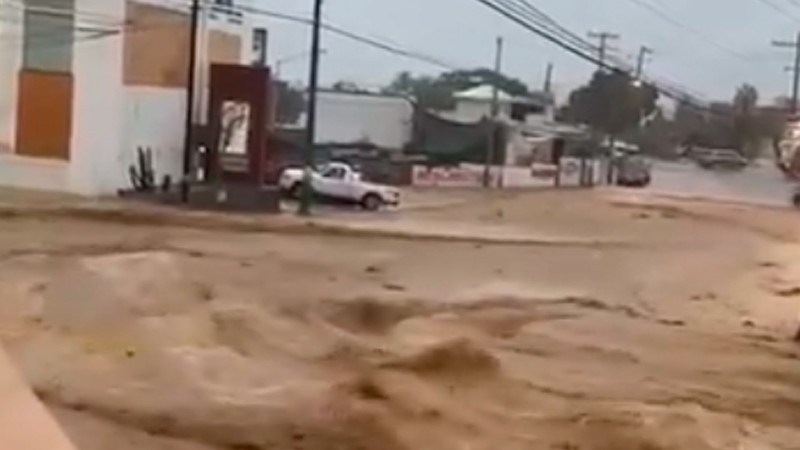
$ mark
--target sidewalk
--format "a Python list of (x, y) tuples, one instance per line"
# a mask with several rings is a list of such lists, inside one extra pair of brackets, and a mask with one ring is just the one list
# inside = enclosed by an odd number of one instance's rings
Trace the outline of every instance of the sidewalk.
[(29, 387), (19, 375), (2, 349), (0, 350), (0, 449), (7, 450), (75, 450), (75, 448), (46, 409), (34, 395)]

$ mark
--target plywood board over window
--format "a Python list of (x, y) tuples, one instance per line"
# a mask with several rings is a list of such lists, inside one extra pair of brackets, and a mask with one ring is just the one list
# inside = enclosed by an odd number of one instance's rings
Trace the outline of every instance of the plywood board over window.
[(166, 8), (132, 1), (126, 3), (126, 17), (130, 25), (124, 33), (123, 56), (124, 54), (123, 78), (124, 84), (131, 86), (182, 87), (186, 85), (186, 77), (189, 49), (189, 21), (186, 14)]
[(23, 70), (19, 75), (17, 112), (16, 153), (25, 156), (65, 160), (69, 160), (72, 117), (73, 81), (71, 74), (63, 73), (53, 73)]
[[(126, 17), (131, 26), (126, 29), (123, 48), (124, 60), (123, 81), (126, 86), (170, 87), (174, 88), (185, 87), (186, 83), (189, 49), (189, 38), (190, 22), (187, 14), (164, 7), (129, 0), (126, 4)], [(208, 35), (208, 61), (216, 63), (239, 63), (241, 55), (241, 39), (238, 35), (217, 30), (209, 30)]]
[(217, 30), (210, 30), (208, 40), (208, 58), (211, 63), (230, 64), (237, 64), (241, 62), (241, 48), (242, 46), (241, 37), (237, 35)]

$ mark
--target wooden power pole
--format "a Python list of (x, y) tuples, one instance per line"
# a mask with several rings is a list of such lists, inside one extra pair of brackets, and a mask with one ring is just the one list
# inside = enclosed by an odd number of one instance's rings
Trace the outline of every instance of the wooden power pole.
[(492, 85), (491, 112), (490, 110), (491, 120), (490, 127), (483, 178), (484, 187), (490, 188), (492, 183), (491, 169), (495, 162), (497, 142), (497, 120), (499, 112), (499, 93), (497, 84), (502, 68), (503, 47), (504, 43), (502, 36), (496, 39), (495, 56), (495, 63), (494, 67), (495, 79)]
[(198, 34), (200, 10), (200, 0), (193, 0), (191, 7), (190, 25), (188, 32), (190, 33), (189, 40), (189, 49), (187, 73), (186, 97), (186, 108), (184, 120), (184, 126), (185, 132), (183, 145), (182, 178), (180, 185), (181, 191), (181, 200), (188, 203), (189, 193), (189, 184), (192, 178), (192, 163), (194, 155), (194, 131), (193, 108), (195, 100), (195, 95), (197, 75), (196, 70), (198, 46)]
[(619, 39), (620, 35), (610, 32), (590, 32), (588, 37), (597, 39), (599, 43), (598, 47), (598, 69), (602, 70), (606, 66), (605, 62), (608, 54), (613, 49), (609, 46), (610, 41)]
[(796, 114), (798, 111), (798, 97), (800, 86), (800, 32), (799, 32), (794, 42), (790, 41), (773, 41), (773, 46), (784, 48), (790, 48), (794, 50), (794, 63), (790, 70), (793, 74), (792, 83), (792, 93), (790, 109), (792, 114)]
[(654, 50), (644, 45), (640, 47), (637, 58), (637, 62), (635, 76), (635, 80), (640, 80), (643, 74), (644, 66), (648, 55), (652, 55)]
[(298, 208), (298, 214), (302, 216), (310, 215), (313, 194), (312, 179), (312, 174), (314, 159), (314, 154), (316, 143), (315, 139), (317, 107), (317, 98), (319, 79), (320, 40), (322, 5), (323, 0), (314, 0), (314, 14), (313, 18), (310, 55), (311, 59), (309, 71), (307, 115), (304, 155), (303, 159), (304, 171), (301, 196)]

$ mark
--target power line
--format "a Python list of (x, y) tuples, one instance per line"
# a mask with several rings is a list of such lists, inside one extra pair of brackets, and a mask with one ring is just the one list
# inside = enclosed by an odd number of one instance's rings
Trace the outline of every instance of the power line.
[(599, 58), (598, 68), (602, 69), (604, 67), (608, 52), (612, 50), (609, 44), (611, 40), (618, 40), (620, 37), (620, 35), (612, 32), (603, 31), (601, 32), (591, 32), (587, 35), (591, 38), (597, 39), (599, 43), (598, 48), (598, 60)]
[[(379, 40), (350, 31), (329, 22), (323, 22), (320, 27), (329, 32), (366, 45), (403, 57), (423, 62), (449, 70), (458, 70), (458, 66), (433, 56), (399, 47)], [(312, 26), (314, 21), (309, 18), (302, 16), (280, 12), (268, 9), (246, 5), (234, 5), (226, 8), (230, 10), (278, 19), (280, 20)], [(184, 3), (171, 2), (175, 5), (188, 6)]]
[[(527, 0), (492, 0), (495, 4), (504, 8), (508, 11), (526, 20), (529, 24), (533, 24), (536, 28), (552, 36), (570, 44), (585, 53), (592, 55), (599, 55), (601, 49), (596, 45), (585, 38), (564, 27), (543, 11), (535, 7)], [(604, 56), (606, 61), (610, 61), (609, 65), (617, 68), (622, 71), (632, 71), (633, 69), (627, 62), (615, 55), (606, 53)]]
[(784, 7), (777, 3), (773, 0), (757, 0), (765, 5), (770, 9), (771, 9), (782, 16), (787, 18), (793, 21), (798, 20), (798, 16), (794, 14)]
[[(594, 55), (574, 46), (548, 31), (543, 29), (535, 24), (527, 21), (502, 6), (500, 0), (476, 0), (480, 3), (535, 34), (568, 52), (582, 59), (615, 72), (629, 73), (629, 70), (620, 67), (601, 60)], [(643, 81), (651, 85), (659, 92), (668, 97), (702, 110), (710, 110), (697, 97), (686, 90), (671, 83), (660, 81), (649, 77)]]
[(550, 30), (582, 48), (592, 51), (597, 51), (598, 49), (595, 45), (585, 39), (581, 36), (568, 29), (559, 23), (551, 16), (542, 10), (533, 5), (529, 0), (516, 0), (515, 5), (512, 0), (507, 0), (506, 5), (511, 2), (513, 7), (514, 5), (517, 11), (521, 11), (528, 18), (542, 27)]
[(800, 34), (799, 32), (796, 39), (794, 42), (788, 41), (773, 41), (773, 46), (784, 48), (789, 48), (794, 50), (793, 58), (794, 62), (790, 69), (793, 75), (791, 113), (797, 113), (798, 109), (798, 97), (800, 89)]
[(714, 39), (709, 35), (693, 27), (678, 19), (646, 0), (629, 0), (636, 5), (649, 11), (664, 21), (675, 27), (693, 34), (701, 38), (707, 43), (716, 48), (737, 58), (748, 60), (747, 56), (733, 49), (722, 44)]
[(49, 6), (38, 6), (26, 5), (21, 2), (17, 3), (6, 0), (0, 2), (0, 9), (11, 9), (19, 11), (29, 11), (47, 14), (57, 16), (68, 16), (78, 18), (83, 18), (87, 20), (91, 20), (108, 25), (110, 24), (103, 21), (110, 21), (112, 25), (122, 25), (124, 22), (118, 22), (114, 16), (83, 9), (69, 8), (61, 8)]

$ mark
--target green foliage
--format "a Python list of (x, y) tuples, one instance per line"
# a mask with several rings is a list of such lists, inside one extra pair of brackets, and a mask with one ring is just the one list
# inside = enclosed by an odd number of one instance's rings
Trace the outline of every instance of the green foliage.
[(748, 156), (756, 156), (758, 144), (762, 137), (761, 123), (757, 106), (758, 98), (758, 93), (755, 87), (749, 84), (745, 84), (738, 88), (733, 101), (733, 114), (731, 128), (732, 135), (731, 140), (734, 146)]
[(303, 90), (292, 88), (286, 81), (275, 81), (275, 92), (277, 96), (277, 101), (276, 122), (282, 124), (295, 123), (305, 109), (306, 105)]
[(756, 157), (764, 141), (773, 139), (781, 134), (786, 118), (784, 105), (765, 107), (758, 107), (759, 94), (755, 87), (746, 83), (737, 89), (732, 102), (712, 103), (706, 111), (684, 103), (678, 104), (673, 122), (673, 133), (677, 141), (684, 144), (716, 148), (732, 148), (738, 150), (747, 157)]
[(628, 130), (638, 127), (643, 118), (651, 115), (657, 108), (658, 92), (653, 86), (646, 84), (638, 84), (626, 73), (597, 71), (588, 84), (577, 89), (570, 94), (568, 105), (560, 114), (563, 119), (576, 123), (586, 124), (607, 135), (617, 136)]

